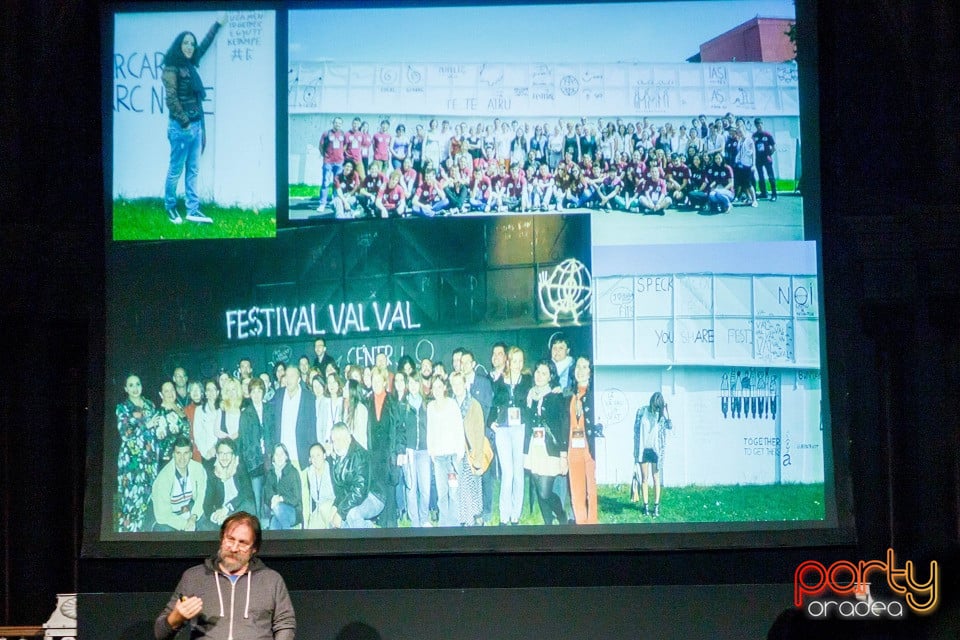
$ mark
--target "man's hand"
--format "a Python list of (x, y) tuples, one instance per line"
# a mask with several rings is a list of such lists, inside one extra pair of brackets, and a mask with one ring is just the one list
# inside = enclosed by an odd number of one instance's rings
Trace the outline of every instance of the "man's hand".
[(202, 611), (203, 603), (202, 598), (195, 596), (191, 596), (179, 599), (174, 608), (167, 617), (167, 622), (172, 628), (177, 629), (182, 626), (185, 622), (197, 616)]

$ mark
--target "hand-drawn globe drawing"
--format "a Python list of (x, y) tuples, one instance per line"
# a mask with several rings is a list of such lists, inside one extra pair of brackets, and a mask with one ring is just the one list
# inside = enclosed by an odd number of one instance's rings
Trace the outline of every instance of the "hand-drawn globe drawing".
[(569, 316), (575, 324), (579, 324), (580, 317), (588, 310), (592, 294), (592, 282), (590, 272), (583, 263), (573, 258), (569, 258), (556, 265), (551, 272), (544, 271), (539, 273), (538, 294), (542, 311), (552, 319), (556, 326), (561, 316)]

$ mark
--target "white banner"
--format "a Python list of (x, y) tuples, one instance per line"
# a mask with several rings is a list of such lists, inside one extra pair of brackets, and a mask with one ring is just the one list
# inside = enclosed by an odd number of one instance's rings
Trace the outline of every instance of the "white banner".
[(470, 117), (614, 116), (718, 116), (730, 112), (749, 115), (799, 116), (799, 103), (795, 64), (789, 63), (650, 63), (571, 64), (567, 63), (497, 63), (491, 64), (322, 62), (292, 61), (289, 82), (289, 110), (291, 114), (337, 113), (382, 113)]

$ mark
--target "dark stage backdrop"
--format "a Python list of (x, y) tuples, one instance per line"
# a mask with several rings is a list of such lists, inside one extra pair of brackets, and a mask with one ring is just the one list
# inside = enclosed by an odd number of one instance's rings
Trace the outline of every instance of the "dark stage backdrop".
[[(412, 589), (357, 591), (295, 591), (291, 593), (298, 620), (297, 638), (316, 640), (448, 640), (452, 638), (495, 638), (499, 640), (526, 640), (537, 637), (558, 640), (653, 638), (660, 640), (747, 640), (764, 638), (771, 621), (790, 604), (791, 588), (789, 584), (744, 584), (643, 587), (494, 589)], [(134, 593), (86, 594), (79, 599), (80, 640), (151, 640), (153, 621), (168, 599), (169, 593)]]

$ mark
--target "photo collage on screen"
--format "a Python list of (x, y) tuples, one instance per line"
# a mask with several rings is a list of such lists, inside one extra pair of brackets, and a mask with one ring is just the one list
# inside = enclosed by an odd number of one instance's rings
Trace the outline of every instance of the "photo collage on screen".
[[(110, 193), (102, 536), (112, 539), (215, 529), (232, 510), (256, 511), (267, 529), (364, 538), (371, 529), (394, 529), (396, 537), (541, 534), (553, 523), (561, 534), (591, 524), (640, 533), (662, 526), (806, 523), (824, 521), (827, 427), (821, 416), (818, 246), (806, 233), (800, 191), (800, 104), (790, 2), (669, 3), (149, 13), (115, 15)], [(571, 24), (596, 24), (603, 38), (555, 38)], [(762, 33), (756, 51), (731, 58), (730, 49), (750, 30)], [(481, 48), (463, 46), (463, 29), (485, 36)], [(357, 47), (358, 24), (375, 36)], [(287, 81), (277, 71), (285, 51)], [(285, 114), (275, 109), (286, 88)], [(359, 481), (351, 465), (369, 469)]]

